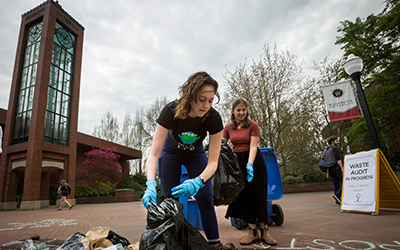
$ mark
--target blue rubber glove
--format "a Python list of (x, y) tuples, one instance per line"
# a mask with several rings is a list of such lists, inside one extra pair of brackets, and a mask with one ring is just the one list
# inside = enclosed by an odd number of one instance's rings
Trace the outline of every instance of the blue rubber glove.
[(254, 176), (253, 168), (253, 164), (250, 162), (248, 162), (246, 166), (247, 170), (247, 180), (249, 183), (253, 181), (252, 180)]
[(195, 177), (197, 178), (185, 180), (184, 183), (183, 183), (178, 186), (172, 188), (171, 191), (173, 193), (171, 193), (175, 198), (182, 197), (192, 196), (196, 195), (199, 190), (199, 189), (203, 187), (203, 183), (200, 177)]
[(150, 179), (146, 181), (147, 188), (143, 195), (142, 200), (144, 206), (147, 210), (150, 200), (151, 200), (156, 204), (157, 204), (156, 200), (157, 196), (157, 192), (156, 187), (157, 187), (157, 183), (154, 179)]

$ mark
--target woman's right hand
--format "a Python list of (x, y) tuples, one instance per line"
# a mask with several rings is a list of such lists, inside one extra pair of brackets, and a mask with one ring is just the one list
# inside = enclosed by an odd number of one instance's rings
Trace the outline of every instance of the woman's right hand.
[(151, 199), (156, 205), (157, 193), (156, 189), (157, 185), (157, 183), (154, 179), (150, 179), (146, 181), (147, 188), (142, 198), (142, 202), (145, 208), (147, 209), (150, 201)]

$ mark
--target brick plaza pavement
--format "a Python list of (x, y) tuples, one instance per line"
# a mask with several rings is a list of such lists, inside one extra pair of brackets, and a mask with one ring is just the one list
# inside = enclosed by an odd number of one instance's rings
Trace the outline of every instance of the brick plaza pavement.
[[(330, 191), (286, 194), (279, 200), (272, 202), (280, 205), (284, 213), (284, 223), (280, 226), (270, 225), (270, 234), (278, 241), (278, 246), (268, 249), (400, 249), (400, 210), (381, 209), (378, 216), (362, 213), (349, 212), (341, 213), (339, 206), (335, 205)], [(137, 243), (146, 226), (146, 211), (141, 202), (125, 203), (79, 204), (71, 210), (65, 209), (58, 211), (55, 206), (38, 210), (26, 211), (0, 211), (0, 245), (15, 240), (23, 240), (37, 234), (44, 238), (54, 238), (64, 240), (76, 232), (80, 232), (84, 234), (92, 228), (100, 226), (108, 227), (116, 233), (126, 238), (132, 243)], [(220, 234), (222, 242), (231, 242), (240, 249), (263, 249), (256, 245), (240, 246), (239, 242), (247, 233), (247, 229), (239, 230), (232, 226), (229, 220), (225, 219), (226, 206), (218, 206), (216, 210), (219, 223)]]

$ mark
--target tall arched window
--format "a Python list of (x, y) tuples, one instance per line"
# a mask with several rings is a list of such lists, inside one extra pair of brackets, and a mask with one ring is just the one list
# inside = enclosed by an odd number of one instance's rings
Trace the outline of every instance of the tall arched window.
[(42, 23), (41, 21), (34, 24), (27, 29), (26, 38), (26, 44), (24, 48), (24, 55), (22, 69), (18, 91), (18, 95), (17, 104), (15, 112), (13, 131), (12, 140), (12, 144), (14, 144), (28, 141), (29, 137), (29, 132), (32, 110), (34, 91), (36, 80), (37, 68), (42, 30)]
[(45, 122), (44, 141), (50, 143), (62, 146), (68, 146), (69, 127), (70, 115), (71, 91), (72, 87), (74, 55), (75, 36), (59, 24), (57, 22), (53, 43), (52, 56), (48, 89), (46, 111)]

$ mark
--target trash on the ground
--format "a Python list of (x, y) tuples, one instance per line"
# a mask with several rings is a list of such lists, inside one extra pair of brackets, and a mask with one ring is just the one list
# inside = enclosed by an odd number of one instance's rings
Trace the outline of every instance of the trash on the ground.
[(40, 236), (39, 235), (35, 235), (30, 238), (33, 240), (39, 240), (40, 238)]
[(85, 235), (87, 236), (80, 242), (88, 242), (88, 248), (87, 246), (86, 250), (92, 250), (94, 245), (98, 242), (104, 239), (106, 239), (110, 230), (110, 228), (108, 227), (97, 227), (90, 229)]
[(77, 232), (65, 240), (62, 245), (57, 248), (56, 250), (83, 250), (85, 249), (85, 245), (80, 242), (85, 239), (86, 236), (84, 234)]
[(103, 239), (102, 239), (98, 241), (94, 244), (94, 247), (95, 249), (100, 248), (106, 248), (110, 247), (114, 245), (111, 241), (105, 238)]
[(83, 250), (88, 249), (103, 250), (139, 250), (139, 243), (132, 244), (125, 238), (112, 231), (107, 227), (96, 227), (88, 231), (86, 235), (79, 232), (72, 235), (65, 240), (51, 239), (42, 238), (38, 235), (33, 235), (30, 239), (18, 240), (9, 242), (0, 246), (0, 250)]
[(97, 250), (124, 250), (124, 247), (120, 244), (122, 243), (117, 243), (119, 244), (109, 246), (109, 247), (105, 248), (99, 247), (94, 249)]
[[(36, 250), (55, 250), (64, 242), (63, 240), (42, 238), (40, 236), (38, 240), (27, 239), (21, 240), (15, 240), (4, 244), (0, 246), (2, 250), (25, 250), (28, 248)], [(30, 246), (33, 245), (33, 248)]]
[(139, 242), (132, 244), (126, 247), (126, 250), (139, 250)]
[(125, 238), (110, 230), (106, 239), (110, 240), (114, 245), (117, 245), (119, 243), (124, 247), (126, 247), (130, 245), (130, 242)]
[(147, 225), (145, 230), (141, 237), (139, 247), (140, 250), (160, 249), (166, 249), (183, 250), (185, 249), (200, 250), (212, 249), (206, 240), (197, 229), (190, 225), (190, 223), (185, 219), (181, 203), (173, 199), (162, 196), (157, 196), (157, 204), (151, 201), (150, 201), (147, 213)]
[(124, 248), (130, 245), (130, 242), (125, 238), (112, 231), (111, 231), (109, 227), (97, 227), (90, 229), (86, 234), (84, 240), (80, 241), (83, 243), (87, 242), (87, 245), (86, 250), (90, 250), (99, 248), (103, 249), (107, 249), (109, 247), (115, 246), (119, 244)]

